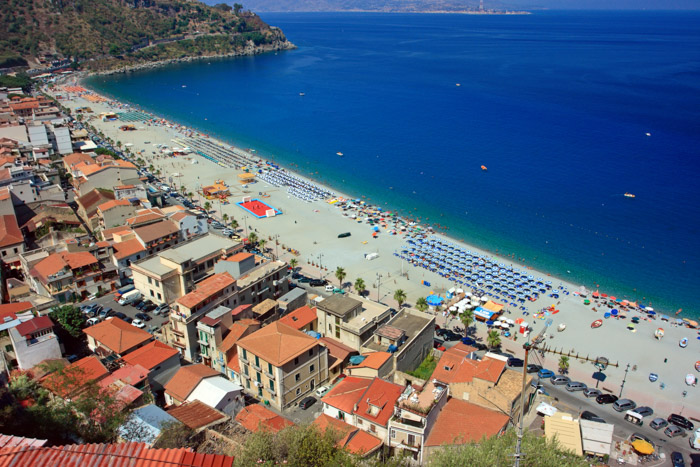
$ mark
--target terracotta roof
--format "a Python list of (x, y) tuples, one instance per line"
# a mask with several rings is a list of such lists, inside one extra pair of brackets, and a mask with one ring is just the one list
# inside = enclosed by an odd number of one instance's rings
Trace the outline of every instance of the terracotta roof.
[(351, 415), (353, 413), (355, 404), (359, 402), (361, 398), (373, 381), (367, 378), (351, 377), (346, 377), (334, 387), (322, 398), (322, 402)]
[(441, 410), (425, 443), (426, 446), (434, 446), (460, 444), (480, 441), (484, 436), (488, 438), (496, 435), (510, 422), (507, 415), (457, 399), (451, 398)]
[(133, 232), (132, 231), (129, 227), (121, 226), (117, 226), (119, 227), (115, 227), (107, 229), (102, 230), (101, 233), (104, 239), (107, 240), (112, 240), (114, 234), (120, 233), (124, 232), (125, 233)]
[(124, 241), (124, 242), (115, 243), (112, 245), (114, 250), (114, 257), (118, 260), (124, 259), (141, 252), (145, 252), (146, 250), (138, 239), (134, 238), (134, 239)]
[(16, 326), (17, 332), (23, 337), (36, 333), (37, 331), (49, 329), (53, 328), (54, 324), (52, 320), (47, 316), (39, 316), (41, 317), (36, 317), (22, 323)]
[(165, 392), (179, 402), (184, 402), (190, 394), (201, 381), (206, 378), (221, 375), (217, 371), (203, 364), (188, 365), (190, 366), (181, 367), (168, 383), (164, 386)]
[(215, 274), (202, 281), (196, 285), (196, 289), (189, 293), (178, 299), (177, 303), (189, 309), (192, 309), (212, 296), (222, 291), (236, 282), (228, 272), (224, 273)]
[(94, 338), (99, 344), (116, 353), (120, 354), (138, 345), (151, 340), (153, 336), (146, 331), (138, 328), (116, 317), (104, 321), (89, 327), (83, 330), (84, 333)]
[(127, 200), (123, 199), (119, 200), (114, 199), (116, 200), (111, 200), (99, 205), (97, 209), (103, 212), (118, 206), (131, 206), (131, 203)]
[(252, 304), (243, 304), (238, 306), (232, 310), (232, 316), (234, 317), (248, 310), (252, 310), (253, 306)]
[(227, 415), (209, 406), (198, 400), (194, 400), (175, 407), (171, 408), (166, 412), (193, 430), (228, 419)]
[(43, 466), (47, 467), (62, 466), (75, 466), (106, 467), (120, 466), (139, 467), (232, 467), (234, 461), (233, 457), (216, 454), (203, 454), (192, 452), (190, 448), (167, 449), (152, 449), (145, 443), (130, 442), (114, 444), (85, 444), (30, 448), (22, 447), (4, 448), (0, 449), (0, 467), (23, 466)]
[(104, 386), (106, 386), (117, 380), (133, 386), (137, 386), (147, 378), (149, 370), (140, 365), (135, 365), (127, 364), (116, 370), (106, 378), (100, 382)]
[(2, 215), (0, 218), (0, 248), (4, 248), (11, 245), (19, 244), (24, 242), (24, 238), (19, 228), (17, 220), (14, 215)]
[(311, 323), (317, 319), (317, 312), (316, 308), (311, 308), (308, 306), (303, 306), (280, 318), (279, 321), (292, 327), (295, 329), (299, 330)]
[(98, 260), (90, 253), (86, 251), (82, 252), (76, 252), (72, 253), (64, 251), (65, 252), (54, 253), (45, 258), (35, 265), (32, 271), (46, 280), (50, 276), (67, 268), (72, 269), (76, 269), (93, 264), (99, 264)]
[(96, 211), (98, 206), (107, 201), (115, 199), (113, 192), (103, 191), (98, 189), (94, 189), (76, 199), (76, 202), (83, 207), (89, 217), (91, 217)]
[(31, 302), (17, 302), (15, 303), (0, 304), (0, 322), (2, 322), (5, 317), (11, 317), (12, 319), (16, 319), (16, 314), (31, 310), (35, 307)]
[(138, 225), (159, 219), (163, 219), (166, 217), (162, 214), (160, 214), (153, 212), (142, 214), (126, 219), (126, 224), (131, 226)]
[(188, 217), (196, 217), (186, 212), (176, 212), (176, 213), (170, 216), (170, 219), (178, 222)]
[(7, 435), (0, 434), (0, 449), (6, 448), (17, 447), (27, 448), (32, 447), (40, 447), (46, 444), (47, 440), (42, 440), (33, 438), (29, 438), (17, 436)]
[(132, 365), (138, 365), (150, 370), (161, 364), (173, 356), (179, 353), (177, 350), (159, 341), (155, 340), (129, 353), (123, 357), (124, 361)]
[(147, 244), (162, 238), (173, 234), (179, 232), (179, 227), (174, 222), (167, 220), (162, 220), (164, 221), (154, 223), (139, 227), (135, 227), (133, 230), (142, 241)]
[(74, 153), (64, 157), (63, 160), (64, 164), (68, 167), (74, 166), (80, 163), (88, 163), (92, 162), (92, 157), (84, 153)]
[(259, 404), (250, 405), (242, 409), (237, 415), (235, 419), (245, 428), (252, 432), (256, 432), (260, 430), (267, 430), (276, 433), (289, 426), (295, 425), (294, 423)]
[[(367, 390), (362, 396), (354, 413), (358, 416), (382, 426), (386, 426), (393, 413), (396, 402), (404, 389), (402, 386), (378, 378), (374, 378)], [(369, 413), (371, 407), (379, 407), (379, 412), (375, 417)]]
[(329, 416), (325, 414), (322, 414), (312, 422), (322, 431), (330, 429), (338, 433), (341, 437), (337, 443), (338, 447), (343, 448), (352, 453), (358, 455), (366, 456), (372, 453), (382, 446), (382, 440), (364, 431), (350, 425), (341, 420)]
[(357, 352), (356, 350), (332, 338), (328, 337), (323, 337), (319, 340), (327, 349), (328, 347), (329, 354), (339, 360), (343, 361), (352, 354)]
[(236, 343), (239, 339), (243, 337), (250, 326), (244, 325), (236, 321), (232, 326), (229, 331), (229, 332), (219, 345), (218, 348), (219, 351), (225, 353), (231, 349)]
[(97, 357), (93, 355), (79, 360), (65, 367), (62, 372), (55, 372), (48, 375), (42, 381), (45, 387), (61, 397), (68, 397), (74, 394), (88, 381), (98, 381), (110, 374), (109, 372)]
[(109, 160), (92, 163), (80, 162), (74, 166), (75, 171), (80, 171), (83, 175), (87, 177), (99, 172), (110, 168), (125, 169), (132, 169), (136, 170), (136, 166), (127, 161), (119, 160)]
[(431, 377), (431, 378), (447, 384), (456, 383), (468, 383), (477, 378), (495, 383), (498, 381), (506, 366), (506, 362), (488, 357), (478, 360), (468, 358), (468, 355), (476, 349), (460, 343), (445, 352), (439, 361)]
[(275, 321), (267, 326), (245, 337), (238, 341), (238, 346), (243, 348), (266, 361), (274, 366), (279, 367), (308, 350), (318, 345), (317, 340), (312, 337), (278, 321)]
[(366, 357), (361, 363), (357, 365), (350, 366), (347, 368), (369, 368), (377, 370), (388, 360), (391, 358), (391, 354), (387, 352), (374, 352), (368, 354), (362, 355)]

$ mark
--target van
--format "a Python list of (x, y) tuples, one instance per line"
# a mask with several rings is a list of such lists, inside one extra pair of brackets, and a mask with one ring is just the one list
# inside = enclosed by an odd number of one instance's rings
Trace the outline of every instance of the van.
[(567, 391), (571, 392), (580, 391), (587, 389), (587, 385), (581, 382), (569, 382), (565, 387)]
[(617, 411), (618, 412), (626, 411), (630, 411), (636, 408), (636, 403), (629, 399), (618, 399), (613, 405), (613, 409)]
[(140, 291), (136, 290), (131, 290), (133, 291), (128, 292), (123, 295), (122, 296), (118, 302), (121, 305), (128, 305), (133, 303), (141, 298), (141, 294)]
[(629, 422), (639, 426), (643, 425), (643, 416), (637, 413), (632, 410), (628, 410), (625, 414), (624, 419)]

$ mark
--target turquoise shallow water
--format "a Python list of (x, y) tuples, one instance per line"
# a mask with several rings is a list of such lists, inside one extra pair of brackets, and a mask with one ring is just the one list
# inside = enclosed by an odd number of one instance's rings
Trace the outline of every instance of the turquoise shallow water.
[[(89, 81), (98, 90), (266, 155), (283, 164), (356, 196), (365, 195), (377, 203), (451, 227), (447, 234), (503, 254), (512, 254), (553, 274), (624, 297), (646, 301), (669, 312), (684, 307), (683, 316), (700, 316), (695, 296), (700, 289), (700, 195), (698, 149), (700, 145), (700, 13), (550, 12), (524, 16), (319, 14), (269, 14), (262, 18), (283, 29), (298, 50), (245, 58), (196, 62)], [(635, 199), (624, 198), (625, 191), (637, 194)]]

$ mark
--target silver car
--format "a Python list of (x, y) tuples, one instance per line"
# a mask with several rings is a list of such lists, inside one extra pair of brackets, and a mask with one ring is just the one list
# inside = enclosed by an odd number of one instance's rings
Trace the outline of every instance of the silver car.
[(585, 388), (583, 392), (584, 396), (590, 398), (594, 398), (602, 394), (603, 393), (599, 390), (594, 388)]
[(554, 385), (565, 385), (569, 383), (570, 383), (570, 378), (562, 375), (556, 375), (551, 378), (551, 383)]
[(636, 405), (637, 404), (633, 401), (629, 399), (618, 399), (613, 405), (613, 409), (617, 411), (617, 412), (621, 412), (635, 409)]
[(664, 427), (668, 426), (668, 422), (664, 419), (659, 417), (660, 418), (656, 418), (650, 422), (649, 427), (657, 431)]
[(677, 426), (673, 425), (669, 425), (664, 431), (664, 434), (670, 438), (675, 438), (673, 437), (681, 436), (685, 434), (685, 431), (681, 428)]
[(565, 387), (567, 391), (571, 392), (582, 391), (586, 389), (587, 389), (587, 385), (581, 382), (569, 382)]

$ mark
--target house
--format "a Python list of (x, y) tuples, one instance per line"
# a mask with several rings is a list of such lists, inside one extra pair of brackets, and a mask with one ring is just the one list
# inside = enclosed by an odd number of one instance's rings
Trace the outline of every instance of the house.
[(82, 162), (75, 165), (73, 169), (76, 175), (73, 179), (74, 184), (81, 195), (86, 193), (96, 188), (111, 189), (114, 185), (135, 184), (140, 183), (137, 167), (128, 161), (120, 160), (107, 160), (100, 162), (86, 163)]
[(394, 370), (405, 371), (416, 369), (433, 349), (433, 343), (435, 319), (433, 315), (409, 308), (403, 308), (386, 323), (378, 326), (370, 339), (364, 342), (361, 349), (363, 353), (370, 352), (392, 352)]
[(257, 398), (268, 401), (270, 405), (280, 410), (295, 404), (328, 380), (328, 351), (317, 339), (276, 321), (237, 341), (239, 364), (245, 391)]
[(59, 359), (62, 355), (62, 349), (57, 337), (53, 330), (54, 324), (52, 320), (47, 316), (40, 316), (20, 323), (8, 330), (14, 353), (18, 365), (20, 369), (27, 370), (37, 365), (47, 359)]
[(236, 281), (227, 273), (215, 274), (197, 284), (196, 289), (176, 300), (171, 310), (169, 325), (165, 332), (167, 342), (179, 349), (185, 359), (192, 362), (200, 352), (200, 345), (198, 341), (197, 324), (205, 314), (221, 306), (230, 308), (237, 305), (237, 292)]
[(84, 193), (82, 196), (78, 197), (75, 201), (78, 206), (77, 213), (90, 228), (94, 230), (98, 228), (100, 224), (98, 215), (98, 207), (107, 202), (115, 200), (113, 193), (105, 189), (94, 189)]
[(141, 184), (131, 184), (127, 185), (118, 185), (113, 187), (115, 199), (120, 200), (140, 200), (147, 199), (147, 192), (145, 186)]
[(135, 409), (129, 414), (129, 418), (118, 428), (120, 442), (136, 442), (145, 444), (151, 446), (156, 442), (160, 435), (164, 425), (179, 421), (176, 417), (153, 404), (149, 404)]
[(314, 420), (313, 425), (317, 426), (321, 432), (331, 429), (336, 435), (340, 436), (337, 446), (355, 455), (363, 457), (367, 457), (379, 451), (383, 444), (382, 440), (341, 420), (329, 416), (325, 414), (322, 414)]
[(149, 371), (140, 366), (124, 365), (97, 383), (105, 391), (111, 394), (115, 399), (123, 404), (123, 408), (133, 405), (141, 405), (140, 403), (144, 394), (145, 385)]
[(357, 354), (357, 351), (349, 347), (334, 339), (328, 337), (324, 337), (319, 340), (328, 350), (329, 372), (329, 380), (333, 381), (344, 372), (350, 360), (350, 357)]
[[(510, 414), (515, 419), (519, 419), (522, 382), (522, 373), (506, 368), (506, 358), (496, 354), (488, 353), (480, 360), (475, 357), (473, 348), (459, 343), (443, 353), (433, 373), (431, 378), (449, 386), (452, 396), (489, 409), (496, 407), (503, 412)], [(528, 392), (532, 391), (531, 383), (532, 377), (528, 376), (527, 386)], [(529, 393), (525, 398), (529, 401)]]
[(350, 376), (345, 378), (329, 391), (321, 400), (323, 404), (323, 414), (336, 419), (342, 420), (351, 425), (356, 426), (354, 414), (356, 404), (367, 390), (374, 379), (354, 377)]
[(278, 315), (278, 305), (276, 301), (268, 298), (263, 301), (257, 305), (253, 306), (252, 310), (254, 318), (264, 324), (266, 324), (272, 321), (277, 319)]
[[(223, 340), (224, 336), (228, 334), (233, 325), (231, 309), (223, 306), (219, 306), (202, 317), (196, 325), (198, 335), (199, 349), (204, 364), (218, 370), (225, 367), (224, 355), (217, 352), (217, 350)], [(219, 357), (218, 367), (214, 366), (212, 359)]]
[(389, 420), (389, 445), (396, 450), (408, 452), (417, 461), (423, 465), (424, 444), (436, 422), (438, 416), (448, 400), (448, 390), (445, 385), (437, 384), (432, 381), (428, 381), (419, 390), (408, 383), (395, 405), (393, 417)]
[[(134, 237), (127, 240), (117, 242), (116, 240), (112, 245), (113, 251), (112, 262), (118, 269), (120, 278), (131, 277), (131, 263), (139, 260), (148, 256), (146, 250), (140, 240)], [(124, 231), (123, 233), (130, 233), (133, 237), (133, 233)]]
[(192, 392), (199, 384), (203, 379), (214, 377), (220, 375), (216, 371), (202, 364), (195, 364), (182, 367), (178, 370), (169, 382), (165, 386), (165, 399), (167, 405), (179, 405), (187, 401)]
[(97, 356), (92, 355), (76, 361), (60, 370), (50, 373), (41, 379), (41, 384), (55, 395), (63, 399), (70, 399), (76, 397), (85, 387), (89, 383), (97, 383), (101, 380), (109, 375), (109, 372)]
[(57, 299), (61, 304), (77, 296), (84, 298), (91, 292), (104, 289), (111, 290), (116, 276), (109, 267), (103, 267), (95, 256), (88, 251), (80, 251), (72, 252), (65, 251), (56, 253), (52, 253), (34, 265), (30, 272), (32, 286), (39, 294)]
[(114, 199), (101, 204), (97, 208), (97, 212), (99, 219), (99, 224), (101, 229), (116, 227), (123, 225), (128, 217), (131, 217), (137, 209), (127, 200), (122, 199), (120, 200)]
[[(371, 352), (373, 353), (364, 354), (351, 360), (350, 364), (347, 368), (349, 375), (367, 378), (386, 378), (394, 371), (392, 355), (388, 352)], [(358, 363), (353, 363), (354, 359)]]
[(234, 323), (229, 332), (224, 339), (219, 345), (211, 359), (211, 366), (225, 375), (236, 384), (243, 385), (240, 375), (240, 367), (239, 363), (237, 342), (242, 338), (260, 329), (260, 323), (252, 319), (243, 319)]
[(186, 400), (190, 402), (197, 400), (232, 417), (241, 410), (245, 405), (245, 401), (242, 392), (243, 388), (220, 375), (214, 377), (202, 379), (192, 391)]
[(34, 305), (31, 302), (26, 301), (22, 302), (0, 304), (0, 332), (17, 326), (22, 322), (33, 318), (35, 309)]
[(243, 249), (242, 244), (223, 237), (207, 234), (169, 249), (162, 251), (155, 256), (132, 263), (131, 267), (135, 288), (139, 290), (143, 296), (159, 304), (173, 304), (177, 299), (194, 290), (196, 282), (208, 276), (213, 272), (215, 264), (221, 257), (230, 255)]
[(217, 410), (198, 400), (194, 400), (174, 407), (169, 408), (167, 414), (173, 417), (185, 425), (192, 430), (198, 432), (214, 426), (228, 421), (231, 418), (221, 411)]
[[(262, 257), (257, 257), (249, 253), (239, 253), (216, 262), (214, 272), (219, 273), (227, 272), (237, 280), (240, 302), (258, 305), (268, 299), (276, 300), (289, 291), (289, 282), (287, 278), (288, 265), (281, 261), (270, 261)], [(267, 312), (273, 307), (267, 304), (264, 308)]]
[(85, 164), (89, 164), (93, 162), (92, 156), (82, 153), (73, 153), (63, 157), (62, 161), (64, 166), (65, 171), (74, 177), (78, 175), (74, 170), (75, 166), (81, 163)]
[(285, 315), (305, 305), (308, 300), (308, 295), (305, 289), (300, 287), (298, 287), (289, 291), (278, 299), (278, 303), (281, 315)]
[(306, 305), (301, 307), (300, 307), (280, 318), (280, 321), (302, 332), (311, 331), (318, 331), (318, 325), (317, 310)]
[(164, 386), (180, 368), (180, 355), (177, 350), (159, 341), (154, 340), (139, 348), (130, 352), (122, 357), (123, 361), (131, 365), (138, 365), (148, 370), (148, 382), (153, 391), (158, 391), (162, 390)]
[(276, 433), (290, 426), (294, 426), (294, 423), (259, 404), (254, 404), (245, 407), (236, 415), (235, 420), (240, 423), (243, 427), (252, 432), (257, 432), (261, 430), (266, 430), (272, 433)]
[(352, 294), (335, 294), (317, 303), (318, 332), (327, 337), (331, 337), (356, 350), (360, 350), (363, 342), (368, 341), (378, 326), (389, 320), (391, 313), (389, 307), (362, 298)]
[(178, 227), (180, 234), (180, 240), (185, 241), (197, 236), (205, 234), (208, 232), (208, 225), (205, 218), (200, 219), (198, 216), (186, 212), (180, 211), (169, 216), (169, 220), (173, 222)]
[(21, 232), (16, 217), (13, 212), (13, 214), (0, 215), (0, 258), (7, 265), (15, 267), (19, 265), (19, 255), (25, 251), (24, 237)]
[(130, 324), (118, 318), (113, 317), (82, 330), (87, 336), (89, 349), (102, 357), (114, 354), (121, 357), (145, 345), (153, 340), (153, 336), (149, 333)]
[(559, 411), (551, 416), (544, 417), (544, 427), (545, 437), (551, 441), (556, 439), (562, 450), (571, 452), (578, 456), (583, 456), (581, 428), (580, 429), (579, 420), (572, 418), (574, 417), (570, 414)]
[(424, 444), (423, 462), (428, 465), (431, 455), (438, 449), (448, 448), (453, 445), (460, 445), (478, 442), (484, 437), (489, 438), (500, 434), (504, 432), (509, 422), (509, 417), (497, 411), (492, 410), (461, 400), (450, 398), (440, 412), (428, 437)]
[(176, 224), (167, 220), (160, 221), (137, 227), (133, 227), (133, 232), (148, 252), (148, 256), (150, 256), (178, 244), (180, 241), (178, 228)]

